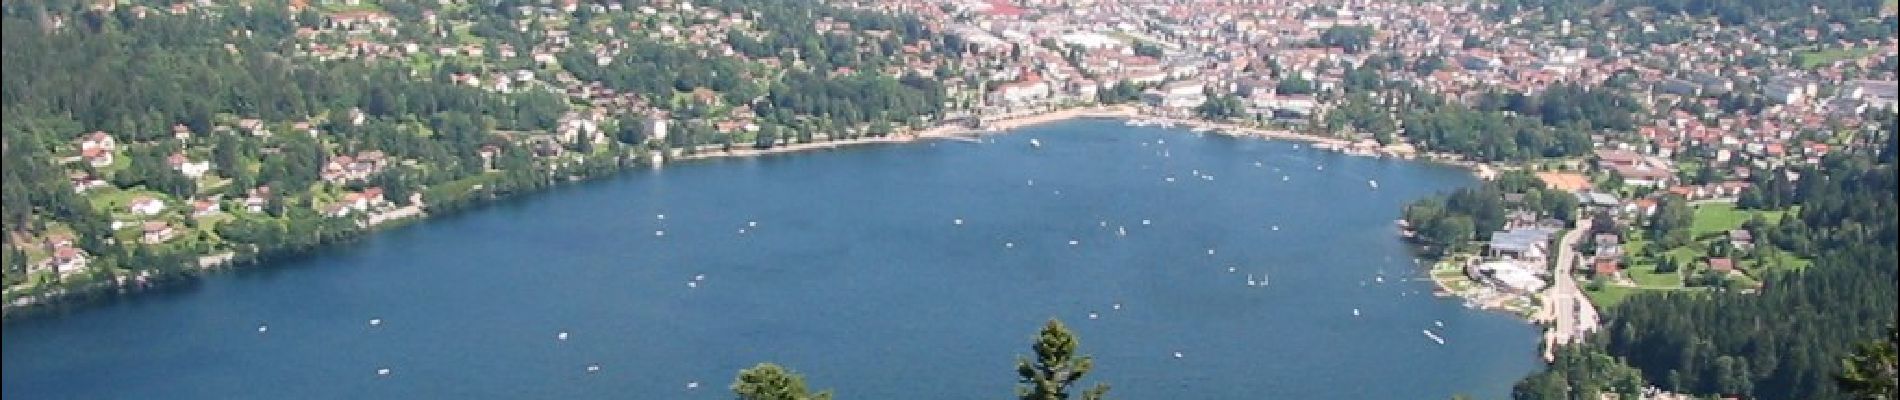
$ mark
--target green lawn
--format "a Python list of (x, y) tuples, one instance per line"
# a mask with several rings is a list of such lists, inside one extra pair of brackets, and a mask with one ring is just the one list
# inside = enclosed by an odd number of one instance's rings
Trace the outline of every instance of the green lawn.
[(1680, 274), (1675, 272), (1663, 273), (1657, 272), (1653, 266), (1628, 269), (1623, 273), (1638, 285), (1644, 288), (1681, 288), (1683, 285), (1683, 280)]
[(116, 189), (104, 188), (94, 191), (87, 195), (95, 208), (116, 214), (129, 212), (128, 208), (129, 204), (133, 199), (142, 195), (167, 202), (167, 212), (179, 206), (168, 196), (162, 193), (146, 190), (141, 187), (129, 189)]
[(1592, 302), (1598, 310), (1608, 310), (1625, 301), (1629, 297), (1642, 289), (1613, 285), (1604, 285), (1601, 289), (1592, 291), (1586, 290), (1585, 294)]

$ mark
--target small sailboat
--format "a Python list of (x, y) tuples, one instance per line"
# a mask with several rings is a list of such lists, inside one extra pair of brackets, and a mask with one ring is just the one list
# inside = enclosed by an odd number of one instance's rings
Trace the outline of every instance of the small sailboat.
[(1270, 285), (1270, 276), (1266, 273), (1263, 272), (1261, 281), (1260, 286), (1264, 287)]
[(1352, 309), (1352, 315), (1356, 317), (1361, 315), (1361, 310), (1357, 308), (1353, 308), (1355, 309)]
[(1252, 286), (1256, 286), (1257, 284), (1252, 274), (1248, 274), (1247, 277), (1246, 285), (1251, 287)]
[(1120, 236), (1126, 236), (1126, 232), (1124, 227), (1118, 225), (1117, 230), (1117, 235)]

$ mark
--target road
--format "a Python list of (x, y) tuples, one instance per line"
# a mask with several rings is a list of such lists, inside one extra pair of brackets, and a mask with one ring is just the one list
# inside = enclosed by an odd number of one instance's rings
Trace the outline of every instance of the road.
[(1559, 345), (1570, 343), (1586, 333), (1597, 329), (1599, 322), (1598, 312), (1577, 285), (1573, 273), (1581, 258), (1575, 250), (1577, 244), (1590, 231), (1592, 220), (1581, 218), (1576, 227), (1566, 232), (1555, 249), (1557, 259), (1556, 268), (1550, 273), (1554, 280), (1544, 293), (1544, 315), (1552, 323), (1545, 335), (1545, 361), (1554, 361), (1554, 349)]

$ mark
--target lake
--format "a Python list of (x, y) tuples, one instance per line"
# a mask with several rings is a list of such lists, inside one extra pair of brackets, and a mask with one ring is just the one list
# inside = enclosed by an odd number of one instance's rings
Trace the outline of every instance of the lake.
[[(944, 140), (672, 165), (553, 190), (376, 234), (310, 257), (207, 277), (186, 286), (54, 316), (12, 322), (3, 328), (5, 398), (632, 398), (725, 399), (736, 371), (762, 361), (781, 363), (844, 399), (939, 399), (1010, 398), (1016, 378), (1013, 367), (1045, 320), (1056, 316), (1074, 329), (1097, 366), (1086, 382), (1109, 382), (1114, 397), (1131, 399), (1256, 398), (1443, 399), (1455, 393), (1502, 399), (1514, 381), (1538, 368), (1535, 328), (1510, 315), (1466, 309), (1454, 298), (1437, 298), (1393, 226), (1405, 202), (1475, 182), (1463, 169), (1417, 162), (1345, 156), (1301, 145), (1124, 125), (1111, 120), (1076, 120), (1027, 128), (976, 143)], [(1420, 333), (1428, 328), (1446, 339), (1442, 346)]]

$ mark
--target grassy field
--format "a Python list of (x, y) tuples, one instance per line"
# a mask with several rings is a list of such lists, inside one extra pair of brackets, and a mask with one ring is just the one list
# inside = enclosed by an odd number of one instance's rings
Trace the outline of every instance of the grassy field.
[(1706, 235), (1720, 233), (1741, 228), (1744, 223), (1756, 215), (1761, 215), (1771, 223), (1778, 222), (1784, 211), (1737, 210), (1734, 204), (1718, 203), (1702, 205), (1696, 208), (1692, 225), (1692, 237), (1702, 238)]
[(1823, 65), (1832, 63), (1839, 60), (1863, 57), (1871, 53), (1872, 49), (1856, 48), (1854, 49), (1828, 49), (1804, 51), (1796, 56), (1797, 62), (1802, 68), (1812, 68)]

